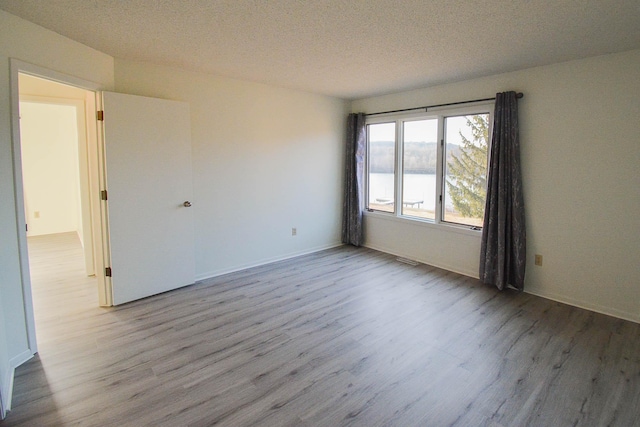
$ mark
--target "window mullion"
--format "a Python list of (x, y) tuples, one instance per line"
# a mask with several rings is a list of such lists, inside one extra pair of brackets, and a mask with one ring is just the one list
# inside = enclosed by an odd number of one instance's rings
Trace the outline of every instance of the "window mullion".
[(436, 181), (436, 199), (435, 204), (436, 208), (435, 217), (435, 222), (439, 224), (442, 220), (443, 206), (444, 193), (443, 195), (444, 184), (444, 158), (445, 154), (444, 143), (446, 143), (444, 130), (444, 116), (438, 116), (438, 137), (437, 152)]
[(370, 205), (370, 194), (369, 196), (370, 188), (370, 165), (371, 161), (370, 159), (371, 147), (369, 134), (370, 134), (369, 130), (369, 126), (367, 124), (366, 129), (366, 148), (365, 165), (364, 163), (365, 171), (364, 173), (366, 178), (364, 179), (365, 209), (368, 210), (372, 210), (369, 205)]
[(404, 150), (403, 141), (403, 120), (396, 120), (396, 146), (395, 151), (396, 155), (395, 174), (395, 198), (394, 203), (395, 207), (394, 212), (396, 216), (400, 216), (402, 212), (403, 181), (402, 177), (403, 165), (403, 154)]

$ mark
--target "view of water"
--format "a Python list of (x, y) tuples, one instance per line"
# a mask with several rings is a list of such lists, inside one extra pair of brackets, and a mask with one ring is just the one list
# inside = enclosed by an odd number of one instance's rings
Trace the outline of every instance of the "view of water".
[[(409, 201), (423, 201), (421, 208), (428, 210), (435, 210), (436, 196), (436, 174), (405, 174), (403, 184), (404, 200)], [(369, 178), (370, 202), (375, 203), (377, 199), (392, 199), (394, 188), (394, 174), (390, 173), (370, 173)], [(447, 208), (452, 208), (451, 204), (447, 203)], [(445, 201), (449, 198), (445, 196)]]

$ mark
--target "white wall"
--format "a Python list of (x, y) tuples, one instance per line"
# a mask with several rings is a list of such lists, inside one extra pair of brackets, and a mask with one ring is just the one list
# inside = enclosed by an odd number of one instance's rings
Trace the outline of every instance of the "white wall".
[[(203, 278), (242, 268), (325, 248), (339, 244), (342, 204), (343, 146), (347, 108), (346, 102), (333, 98), (259, 84), (129, 61), (115, 60), (116, 91), (133, 94), (185, 101), (191, 106), (194, 194), (196, 277)], [(297, 237), (292, 237), (290, 230), (297, 227)]]
[(32, 102), (20, 102), (21, 130), (21, 145), (24, 194), (29, 236), (69, 232), (81, 233), (79, 163), (78, 152), (77, 110), (75, 106)]
[(21, 279), (18, 242), (18, 234), (25, 231), (17, 229), (11, 130), (11, 111), (10, 58), (14, 58), (39, 66), (97, 83), (106, 89), (113, 87), (113, 58), (4, 12), (0, 11), (0, 198), (0, 262), (0, 307), (4, 321), (0, 321), (0, 340), (4, 336), (6, 343), (0, 341), (0, 384), (4, 401), (8, 403), (9, 397), (4, 391), (9, 389), (13, 368), (30, 356), (31, 352), (28, 342)]
[[(640, 116), (640, 50), (586, 59), (440, 86), (353, 101), (351, 111), (372, 112), (489, 97), (498, 92), (513, 90), (524, 92), (524, 98), (519, 101), (521, 150), (526, 209), (528, 258), (525, 291), (635, 321), (640, 321), (640, 222), (637, 217), (640, 207), (640, 141), (637, 123)], [(446, 232), (432, 227), (382, 219), (369, 214), (365, 219), (366, 245), (477, 277), (479, 253), (479, 236)], [(536, 253), (544, 255), (543, 267), (534, 266), (533, 258)]]

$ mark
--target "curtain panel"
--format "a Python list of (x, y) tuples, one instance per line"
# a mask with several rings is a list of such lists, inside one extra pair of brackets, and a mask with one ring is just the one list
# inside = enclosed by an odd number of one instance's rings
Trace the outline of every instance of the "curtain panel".
[(342, 243), (349, 244), (356, 246), (361, 246), (364, 240), (363, 227), (364, 193), (364, 167), (366, 147), (365, 113), (353, 113), (348, 116), (347, 128), (346, 151), (346, 162), (343, 210), (342, 235)]
[(516, 92), (506, 92), (496, 94), (494, 119), (489, 161), (488, 182), (481, 245), (480, 268), (479, 267), (480, 278), (484, 283), (494, 285), (501, 290), (510, 285), (519, 290), (523, 290), (526, 261), (526, 242), (525, 215), (521, 173), (517, 97)]

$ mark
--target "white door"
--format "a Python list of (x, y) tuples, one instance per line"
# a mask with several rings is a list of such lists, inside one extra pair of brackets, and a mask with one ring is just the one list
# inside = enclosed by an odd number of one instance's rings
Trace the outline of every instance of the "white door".
[(189, 106), (185, 103), (116, 93), (102, 92), (103, 122), (109, 246), (110, 250), (111, 283), (114, 306), (195, 283), (194, 237), (191, 201), (192, 191), (192, 174)]

